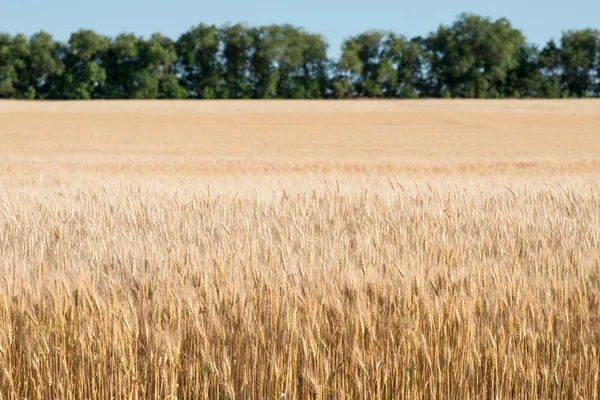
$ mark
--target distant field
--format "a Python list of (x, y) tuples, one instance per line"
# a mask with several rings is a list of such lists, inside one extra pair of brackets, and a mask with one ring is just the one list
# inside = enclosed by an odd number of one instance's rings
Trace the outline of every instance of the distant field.
[(0, 102), (0, 154), (6, 157), (0, 164), (1, 171), (14, 170), (24, 174), (58, 173), (101, 174), (123, 173), (128, 175), (201, 177), (217, 175), (340, 173), (421, 175), (430, 173), (490, 175), (499, 174), (539, 175), (577, 173), (597, 174), (600, 170), (600, 101), (467, 101), (328, 101), (301, 102), (263, 101), (165, 102), (155, 101), (35, 103), (21, 102)]
[(600, 102), (593, 100), (537, 101), (252, 101), (0, 102), (0, 398), (172, 398), (309, 399), (320, 398), (427, 399), (598, 398), (600, 365)]

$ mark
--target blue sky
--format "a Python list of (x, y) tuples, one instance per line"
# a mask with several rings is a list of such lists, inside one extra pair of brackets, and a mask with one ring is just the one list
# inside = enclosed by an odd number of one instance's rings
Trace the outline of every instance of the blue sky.
[(145, 36), (157, 31), (175, 39), (184, 31), (201, 22), (218, 25), (229, 22), (246, 22), (252, 25), (279, 23), (290, 23), (324, 35), (330, 44), (330, 55), (339, 54), (339, 46), (345, 37), (370, 29), (392, 30), (409, 36), (424, 35), (433, 30), (441, 23), (448, 24), (461, 12), (471, 12), (493, 17), (506, 17), (534, 43), (543, 44), (550, 38), (559, 38), (562, 31), (587, 27), (600, 28), (600, 0), (426, 0), (372, 0), (368, 1), (348, 0), (223, 0), (203, 1), (181, 0), (160, 1), (154, 0), (108, 0), (92, 2), (88, 0), (0, 0), (0, 32), (33, 34), (41, 29), (48, 31), (60, 40), (67, 40), (70, 33), (81, 28), (89, 28), (103, 34), (113, 36), (122, 32), (131, 32)]

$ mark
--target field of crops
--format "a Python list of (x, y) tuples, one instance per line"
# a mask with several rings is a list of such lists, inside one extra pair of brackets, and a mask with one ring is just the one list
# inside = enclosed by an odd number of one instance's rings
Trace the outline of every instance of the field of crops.
[(193, 102), (0, 102), (0, 398), (356, 399), (599, 399), (600, 381), (600, 102), (592, 100), (557, 101), (437, 101)]

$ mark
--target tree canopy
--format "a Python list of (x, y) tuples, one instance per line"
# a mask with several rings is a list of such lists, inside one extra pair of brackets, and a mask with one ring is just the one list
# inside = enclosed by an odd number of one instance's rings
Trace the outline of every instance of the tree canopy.
[(600, 31), (591, 29), (564, 32), (558, 41), (550, 40), (540, 47), (527, 42), (523, 34), (504, 18), (495, 20), (474, 14), (460, 14), (452, 24), (443, 26), (423, 37), (408, 38), (397, 32), (372, 30), (347, 37), (342, 44), (339, 59), (331, 59), (327, 57), (328, 44), (322, 36), (291, 25), (274, 25), (254, 27), (241, 24), (219, 26), (202, 24), (194, 26), (175, 40), (158, 33), (145, 38), (124, 32), (113, 39), (85, 29), (72, 34), (66, 43), (56, 41), (49, 33), (42, 31), (31, 36), (0, 34), (0, 98), (33, 99), (233, 99), (258, 98), (262, 99), (375, 98), (504, 98), (600, 97)]

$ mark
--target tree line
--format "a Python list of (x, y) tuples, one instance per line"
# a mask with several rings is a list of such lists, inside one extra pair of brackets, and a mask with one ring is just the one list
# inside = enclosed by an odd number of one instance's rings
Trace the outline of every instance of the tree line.
[(242, 24), (218, 26), (201, 24), (192, 28), (174, 40), (157, 33), (148, 38), (124, 33), (112, 39), (90, 30), (81, 30), (72, 34), (66, 43), (54, 40), (50, 34), (42, 31), (32, 36), (0, 34), (0, 98), (33, 99), (236, 99), (402, 98), (531, 98), (600, 97), (600, 32), (594, 28), (564, 32), (559, 42), (551, 40), (541, 48), (526, 41), (525, 36), (506, 19), (493, 19), (471, 14), (461, 14), (451, 25), (443, 25), (425, 37), (408, 38), (395, 32), (369, 31), (348, 38), (343, 42), (339, 59), (330, 59), (327, 55), (328, 44), (322, 36), (291, 25), (277, 25), (250, 27)]

